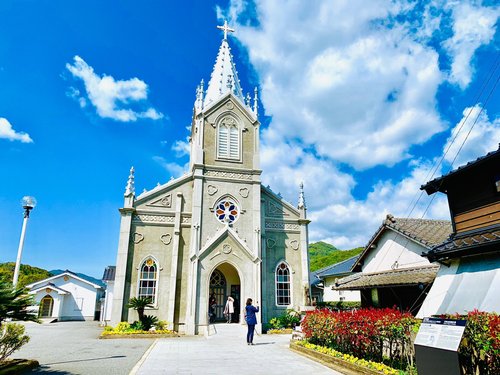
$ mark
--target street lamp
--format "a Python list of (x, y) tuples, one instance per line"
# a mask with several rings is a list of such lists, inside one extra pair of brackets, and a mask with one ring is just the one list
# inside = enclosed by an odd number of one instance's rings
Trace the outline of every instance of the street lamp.
[(24, 210), (24, 217), (18, 251), (15, 268), (14, 273), (13, 282), (13, 286), (16, 287), (18, 280), (20, 268), (21, 258), (24, 242), (27, 224), (29, 217), (30, 211), (35, 207), (37, 202), (35, 198), (30, 196), (26, 196), (22, 199), (21, 203)]

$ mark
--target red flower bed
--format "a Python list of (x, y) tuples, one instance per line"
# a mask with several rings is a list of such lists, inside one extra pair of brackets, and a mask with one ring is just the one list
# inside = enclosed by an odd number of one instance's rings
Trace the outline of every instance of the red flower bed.
[(326, 309), (313, 311), (308, 313), (302, 323), (302, 330), (309, 341), (315, 344), (329, 347), (339, 351), (363, 358), (380, 362), (384, 361), (394, 367), (405, 368), (409, 364), (413, 365), (413, 349), (410, 338), (412, 327), (418, 325), (418, 321), (409, 313), (402, 313), (395, 309), (375, 309), (371, 308), (345, 312), (334, 312)]
[(442, 315), (441, 318), (466, 319), (467, 323), (459, 350), (460, 360), (463, 373), (470, 374), (492, 375), (500, 374), (500, 316), (494, 313), (490, 313), (473, 310), (465, 316), (457, 314), (453, 315)]

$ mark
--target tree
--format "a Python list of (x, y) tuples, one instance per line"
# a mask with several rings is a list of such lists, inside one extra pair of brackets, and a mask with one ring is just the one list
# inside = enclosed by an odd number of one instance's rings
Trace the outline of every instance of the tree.
[(144, 318), (144, 311), (146, 307), (153, 307), (151, 298), (149, 297), (135, 297), (131, 298), (126, 306), (128, 308), (132, 308), (136, 310), (138, 314), (139, 318), (139, 321), (143, 322)]
[(31, 295), (26, 294), (24, 288), (15, 288), (9, 283), (0, 281), (0, 328), (4, 321), (8, 318), (25, 321), (33, 321), (38, 322), (37, 314), (29, 309), (29, 307), (34, 305), (35, 303)]

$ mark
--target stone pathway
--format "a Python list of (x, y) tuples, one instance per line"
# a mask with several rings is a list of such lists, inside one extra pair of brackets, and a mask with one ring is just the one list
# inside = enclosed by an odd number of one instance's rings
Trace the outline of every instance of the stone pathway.
[(255, 336), (254, 346), (247, 346), (246, 341), (246, 327), (238, 324), (216, 324), (214, 333), (207, 337), (189, 337), (158, 339), (132, 370), (130, 375), (172, 374), (186, 375), (191, 374), (226, 374), (230, 375), (239, 374), (263, 375), (278, 374), (304, 374), (327, 375), (340, 375), (342, 374), (289, 350), (290, 335), (267, 335)]

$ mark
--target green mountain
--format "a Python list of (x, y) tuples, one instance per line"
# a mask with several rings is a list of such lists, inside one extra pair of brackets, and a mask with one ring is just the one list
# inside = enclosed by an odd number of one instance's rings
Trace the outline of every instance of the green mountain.
[(325, 267), (342, 261), (350, 258), (361, 253), (363, 251), (363, 247), (356, 248), (349, 250), (340, 250), (330, 244), (321, 241), (319, 242), (309, 244), (309, 251), (310, 271), (313, 272), (317, 270)]
[[(53, 276), (50, 272), (44, 269), (39, 268), (21, 264), (18, 282), (18, 286), (22, 287), (31, 283)], [(0, 263), (0, 280), (11, 283), (13, 279), (15, 264), (14, 262), (9, 262), (7, 263)]]

